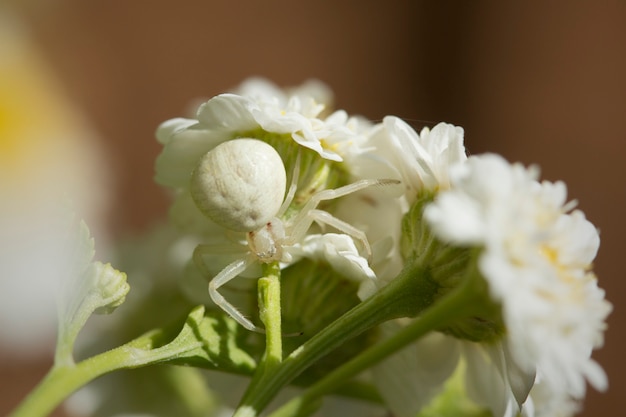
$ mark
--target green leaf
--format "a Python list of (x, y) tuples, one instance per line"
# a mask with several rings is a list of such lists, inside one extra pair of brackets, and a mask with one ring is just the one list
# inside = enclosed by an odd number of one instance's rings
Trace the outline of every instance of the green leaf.
[[(226, 315), (215, 312), (205, 313), (205, 306), (198, 306), (190, 312), (181, 330), (174, 340), (164, 346), (153, 349), (156, 351), (161, 350), (172, 353), (164, 357), (164, 361), (175, 364), (181, 364), (249, 375), (256, 369), (256, 362), (241, 345), (238, 333), (242, 328), (236, 322)], [(145, 335), (152, 345), (158, 345), (165, 335), (156, 331)], [(143, 337), (130, 343), (138, 347), (147, 342)], [(144, 344), (143, 348), (151, 347)]]

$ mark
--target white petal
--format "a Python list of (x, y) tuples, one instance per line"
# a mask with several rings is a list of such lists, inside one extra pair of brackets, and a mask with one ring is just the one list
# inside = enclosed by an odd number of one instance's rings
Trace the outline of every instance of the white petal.
[(424, 217), (429, 223), (437, 235), (445, 241), (461, 244), (479, 244), (483, 242), (485, 238), (485, 224), (480, 206), (471, 198), (466, 195), (449, 193), (451, 194), (441, 194), (436, 197), (436, 202), (427, 206), (424, 211)]
[(212, 98), (208, 101), (200, 106), (197, 113), (198, 120), (208, 129), (217, 130), (226, 130), (232, 132), (251, 130), (258, 127), (258, 125), (252, 115), (254, 107), (251, 101), (244, 97), (232, 94), (223, 94)]
[(238, 95), (250, 98), (254, 100), (261, 100), (265, 99), (278, 98), (281, 103), (285, 103), (286, 99), (282, 90), (276, 85), (268, 79), (261, 77), (250, 77), (241, 83), (234, 92)]
[(197, 123), (197, 120), (193, 119), (179, 118), (175, 118), (164, 122), (158, 127), (156, 133), (156, 137), (158, 142), (164, 145), (168, 144), (174, 134), (180, 131), (190, 127)]
[(217, 145), (227, 139), (224, 135), (201, 128), (201, 125), (195, 124), (189, 128), (178, 131), (172, 135), (170, 140), (164, 147), (161, 153), (156, 159), (155, 168), (156, 171), (155, 180), (159, 184), (171, 187), (188, 187), (189, 180), (192, 173), (202, 156)]
[(525, 403), (536, 378), (536, 372), (532, 371), (525, 371), (520, 367), (516, 363), (512, 358), (511, 353), (506, 342), (504, 342), (503, 345), (504, 362), (506, 366), (505, 372), (513, 394), (519, 406)]
[(467, 361), (466, 382), (468, 394), (472, 400), (478, 404), (488, 407), (492, 412), (494, 416), (503, 416), (507, 414), (506, 411), (510, 409), (509, 401), (513, 398), (507, 391), (507, 386), (502, 376), (498, 371), (498, 367), (492, 362), (490, 357), (485, 349), (480, 345), (475, 343), (465, 342), (463, 345), (463, 353)]
[[(396, 415), (402, 417), (414, 416), (436, 396), (443, 389), (443, 385), (453, 372), (457, 365), (460, 353), (459, 344), (455, 339), (438, 333), (430, 333), (412, 345), (393, 355), (373, 368), (374, 382), (386, 402)], [(385, 335), (391, 336), (400, 328), (395, 322), (388, 322), (381, 327)]]
[(347, 278), (358, 281), (367, 280), (373, 280), (376, 278), (375, 274), (368, 264), (367, 260), (360, 255), (352, 238), (349, 235), (328, 233), (321, 235), (308, 235), (301, 244), (288, 248), (289, 253), (295, 257), (305, 257), (314, 260), (324, 261), (331, 265), (334, 270)]

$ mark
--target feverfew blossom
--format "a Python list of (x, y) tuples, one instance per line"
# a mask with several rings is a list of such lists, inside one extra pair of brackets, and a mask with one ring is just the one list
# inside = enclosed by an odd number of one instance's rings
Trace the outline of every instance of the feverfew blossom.
[(325, 117), (326, 103), (316, 101), (320, 99), (330, 101), (328, 89), (320, 83), (309, 82), (300, 89), (292, 89), (292, 95), (288, 95), (269, 83), (257, 79), (242, 84), (242, 94), (226, 93), (212, 98), (198, 107), (195, 119), (177, 118), (164, 122), (157, 131), (157, 138), (165, 147), (156, 162), (156, 181), (163, 185), (174, 187), (185, 186), (200, 157), (220, 143), (253, 132), (257, 135), (286, 135), (299, 145), (313, 150), (325, 159), (333, 161), (343, 161), (345, 157), (362, 152), (360, 146), (365, 139), (362, 133), (370, 127), (364, 119), (347, 117), (346, 113), (340, 110)]
[(406, 198), (411, 204), (419, 192), (425, 190), (435, 191), (448, 188), (449, 184), (448, 169), (453, 164), (467, 159), (463, 142), (463, 128), (445, 123), (440, 123), (431, 129), (424, 127), (419, 134), (409, 125), (400, 118), (392, 116), (387, 116), (372, 137), (371, 144), (377, 148), (377, 153), (388, 161), (392, 169), (396, 171), (395, 177), (401, 179), (407, 189)]
[[(191, 199), (189, 192), (190, 177), (203, 155), (225, 141), (245, 136), (266, 141), (276, 147), (282, 157), (293, 164), (298, 146), (314, 150), (321, 160), (331, 163), (353, 160), (369, 150), (365, 143), (367, 134), (372, 127), (370, 123), (360, 117), (349, 117), (346, 112), (339, 110), (322, 119), (332, 98), (330, 90), (320, 82), (310, 81), (297, 88), (283, 91), (267, 81), (257, 78), (244, 82), (236, 93), (222, 94), (212, 98), (198, 107), (195, 119), (175, 118), (162, 123), (156, 133), (157, 139), (164, 147), (156, 162), (156, 182), (176, 190), (175, 199), (170, 215), (173, 221), (185, 231), (196, 234), (201, 230), (205, 230), (204, 236), (215, 236), (216, 230), (196, 208)], [(364, 164), (353, 164), (356, 168)], [(288, 176), (292, 173), (288, 166)]]
[[(371, 130), (366, 143), (374, 152), (362, 154), (356, 161), (355, 173), (361, 177), (376, 178), (391, 178), (399, 180), (404, 188), (399, 195), (394, 194), (401, 187), (371, 188), (353, 196), (348, 196), (340, 205), (338, 209), (344, 219), (366, 231), (368, 238), (377, 246), (372, 266), (377, 276), (380, 287), (395, 277), (402, 268), (404, 262), (399, 248), (402, 218), (421, 193), (432, 193), (449, 187), (448, 171), (451, 164), (466, 160), (462, 128), (441, 122), (431, 129), (424, 127), (419, 134), (408, 124), (396, 116), (386, 116), (383, 121)], [(364, 299), (370, 296), (377, 290), (372, 284), (361, 289), (359, 296)], [(371, 221), (371, 219), (385, 219), (385, 221)]]
[[(354, 245), (353, 236), (344, 233), (352, 228), (338, 228), (345, 234), (319, 233), (322, 228), (303, 229), (309, 217), (297, 215), (311, 196), (324, 189), (335, 188), (364, 177), (356, 173), (357, 167), (366, 171), (377, 162), (361, 164), (364, 154), (373, 149), (367, 142), (368, 133), (374, 125), (361, 118), (349, 116), (345, 111), (339, 110), (329, 114), (327, 106), (332, 99), (329, 89), (318, 82), (309, 82), (296, 89), (282, 90), (262, 79), (252, 79), (245, 82), (235, 93), (221, 94), (200, 105), (195, 119), (177, 118), (163, 123), (157, 131), (157, 140), (165, 146), (156, 163), (156, 181), (175, 190), (175, 199), (170, 211), (171, 220), (185, 234), (196, 237), (204, 248), (201, 257), (196, 256), (195, 262), (206, 261), (208, 267), (202, 268), (209, 279), (217, 275), (227, 265), (246, 257), (245, 270), (240, 271), (242, 276), (259, 277), (261, 268), (257, 258), (259, 251), (251, 250), (246, 233), (258, 231), (230, 228), (204, 216), (198, 208), (199, 195), (206, 191), (192, 185), (195, 171), (206, 155), (224, 142), (245, 138), (256, 139), (272, 145), (282, 160), (289, 184), (293, 183), (284, 199), (291, 198), (289, 207), (275, 214), (279, 221), (271, 220), (273, 230), (284, 224), (285, 237), (272, 236), (280, 247), (281, 256), (276, 257), (282, 269), (304, 257), (331, 265), (335, 271), (349, 278), (361, 281), (373, 281), (375, 275), (364, 255), (367, 245)], [(264, 198), (277, 190), (265, 190), (261, 186), (257, 193)], [(258, 163), (258, 155), (248, 156), (252, 165)], [(274, 174), (265, 169), (262, 174), (268, 178)], [(330, 220), (331, 227), (344, 223)], [(294, 218), (302, 224), (293, 224)]]
[(469, 158), (467, 162), (453, 167), (450, 175), (451, 189), (438, 194), (434, 203), (426, 208), (424, 216), (440, 239), (459, 245), (482, 246), (484, 250), (479, 260), (479, 268), (488, 283), (492, 297), (501, 304), (512, 360), (526, 372), (536, 371), (538, 379), (556, 396), (582, 398), (585, 392), (585, 378), (597, 389), (604, 390), (607, 384), (604, 372), (590, 357), (592, 349), (601, 346), (606, 317), (611, 309), (589, 268), (599, 246), (599, 238), (595, 228), (580, 211), (568, 212), (571, 206), (566, 204), (566, 189), (563, 183), (538, 182), (536, 169), (508, 163), (496, 154)]

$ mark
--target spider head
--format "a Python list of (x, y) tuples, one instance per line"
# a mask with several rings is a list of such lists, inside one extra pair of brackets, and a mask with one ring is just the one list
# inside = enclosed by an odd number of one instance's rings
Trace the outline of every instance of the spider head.
[(256, 231), (247, 232), (247, 239), (250, 250), (257, 258), (261, 263), (269, 263), (282, 260), (283, 256), (283, 243), (285, 239), (285, 230), (282, 221), (275, 217), (260, 229)]

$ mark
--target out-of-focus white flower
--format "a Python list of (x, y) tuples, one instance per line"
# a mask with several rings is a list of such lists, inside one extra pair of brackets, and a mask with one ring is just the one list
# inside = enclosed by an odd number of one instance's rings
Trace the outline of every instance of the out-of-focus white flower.
[[(385, 360), (373, 368), (373, 374), (379, 390), (394, 413), (399, 416), (414, 416), (430, 404), (432, 400), (442, 394), (451, 378), (457, 378), (458, 372), (463, 380), (462, 389), (452, 401), (462, 404), (466, 398), (477, 407), (488, 409), (494, 416), (511, 417), (517, 416), (519, 411), (519, 397), (525, 399), (533, 380), (532, 376), (520, 374), (519, 370), (506, 362), (507, 349), (502, 343), (484, 344), (462, 340), (439, 333), (431, 333)], [(391, 335), (400, 328), (399, 323), (386, 323), (382, 328), (386, 334)], [(519, 383), (521, 377), (523, 383)]]
[(296, 97), (303, 101), (307, 101), (311, 100), (324, 106), (327, 111), (332, 107), (334, 99), (332, 90), (327, 85), (320, 81), (315, 79), (308, 80), (299, 85), (285, 88), (280, 88), (267, 79), (260, 77), (252, 77), (245, 80), (232, 92), (236, 94), (260, 100), (267, 100), (276, 102), (285, 107), (287, 103), (292, 97)]
[(109, 194), (103, 168), (102, 153), (97, 144), (94, 133), (66, 97), (17, 18), (0, 10), (0, 248), (0, 344), (19, 354), (38, 353), (51, 350), (56, 327), (56, 312), (54, 295), (58, 292), (60, 283), (71, 270), (72, 250), (75, 246), (74, 237), (69, 233), (70, 211), (76, 212), (78, 217), (84, 218), (98, 236), (102, 237), (101, 225)]
[(507, 162), (496, 154), (468, 158), (467, 162), (453, 167), (451, 174), (451, 189), (438, 194), (434, 203), (426, 208), (424, 216), (440, 239), (459, 245), (475, 245), (484, 247), (478, 266), (488, 283), (492, 297), (501, 304), (512, 360), (525, 372), (536, 372), (538, 377), (551, 393), (564, 397), (583, 398), (585, 391), (585, 379), (598, 390), (605, 390), (607, 383), (605, 373), (590, 357), (592, 350), (602, 345), (605, 320), (611, 308), (590, 269), (599, 245), (599, 238), (595, 228), (580, 211), (568, 212), (572, 206), (565, 204), (566, 192), (564, 183), (537, 182), (538, 170)]
[(548, 385), (542, 382), (539, 376), (530, 393), (529, 398), (525, 406), (526, 412), (523, 416), (544, 417), (571, 417), (578, 413), (581, 408), (579, 402), (563, 391), (556, 392), (552, 391)]

